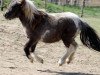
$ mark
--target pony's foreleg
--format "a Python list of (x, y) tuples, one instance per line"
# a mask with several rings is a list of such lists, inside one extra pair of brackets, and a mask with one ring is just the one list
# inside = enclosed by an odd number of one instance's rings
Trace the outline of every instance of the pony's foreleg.
[(24, 51), (28, 59), (32, 62), (33, 60), (31, 56), (30, 55), (30, 47), (32, 46), (33, 42), (33, 41), (29, 39), (29, 40), (26, 44), (24, 48)]
[(59, 66), (60, 66), (64, 64), (67, 58), (68, 58), (67, 64), (68, 63), (70, 63), (73, 58), (75, 52), (77, 47), (77, 43), (76, 42), (72, 42), (74, 43), (70, 44), (70, 46), (65, 53), (61, 59), (60, 58), (58, 62)]
[(33, 44), (31, 47), (31, 54), (30, 54), (32, 58), (37, 60), (38, 62), (43, 63), (43, 59), (36, 55), (34, 51), (35, 51), (36, 44)]

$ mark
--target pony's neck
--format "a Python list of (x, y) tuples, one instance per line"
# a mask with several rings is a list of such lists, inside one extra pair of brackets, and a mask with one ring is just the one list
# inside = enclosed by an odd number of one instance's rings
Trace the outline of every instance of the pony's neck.
[(43, 22), (47, 19), (44, 19), (48, 16), (47, 13), (43, 12), (44, 11), (39, 11), (31, 1), (27, 0), (26, 0), (25, 4), (22, 6), (22, 10), (21, 14), (19, 18), (21, 21), (24, 27), (25, 25), (26, 28), (30, 28), (31, 30), (31, 27), (33, 31), (34, 29), (37, 25), (41, 25), (39, 24)]
[(26, 27), (28, 27), (28, 25), (32, 25), (31, 24), (30, 20), (26, 17), (25, 16), (25, 15), (22, 11), (19, 17), (20, 21), (21, 21), (23, 26)]
[(35, 26), (43, 25), (45, 23), (46, 19), (48, 16), (48, 14), (42, 11), (38, 11), (39, 14), (34, 14), (33, 18), (31, 19), (26, 17), (24, 13), (25, 12), (21, 12), (21, 16), (20, 14), (19, 18), (25, 28), (27, 28), (31, 30), (33, 30), (37, 27)]

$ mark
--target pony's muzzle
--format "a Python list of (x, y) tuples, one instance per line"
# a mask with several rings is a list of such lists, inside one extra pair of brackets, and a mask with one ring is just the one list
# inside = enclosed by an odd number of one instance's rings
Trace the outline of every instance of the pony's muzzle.
[(3, 16), (7, 19), (11, 20), (10, 19), (10, 17), (8, 13), (6, 12)]
[(3, 16), (7, 19), (8, 17), (6, 12)]
[(7, 18), (7, 14), (5, 14), (7, 13), (3, 14), (4, 17)]

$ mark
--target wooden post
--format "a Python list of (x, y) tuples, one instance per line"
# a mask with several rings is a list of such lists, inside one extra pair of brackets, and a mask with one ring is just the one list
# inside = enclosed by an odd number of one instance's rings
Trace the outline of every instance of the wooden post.
[(81, 17), (83, 17), (84, 11), (85, 4), (85, 0), (83, 0), (83, 2), (81, 8)]
[(74, 6), (76, 6), (77, 2), (77, 0), (74, 0)]
[(45, 11), (47, 7), (47, 0), (45, 0)]
[(3, 11), (3, 0), (0, 0), (1, 11)]

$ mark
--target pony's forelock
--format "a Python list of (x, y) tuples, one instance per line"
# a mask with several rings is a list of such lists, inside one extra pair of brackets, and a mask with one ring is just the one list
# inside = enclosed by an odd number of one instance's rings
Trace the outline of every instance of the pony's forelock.
[(33, 2), (29, 0), (25, 0), (25, 6), (23, 6), (24, 14), (25, 12), (25, 17), (26, 17), (30, 20), (32, 20), (34, 18), (34, 14), (39, 14), (37, 9), (33, 3)]

